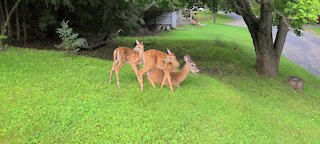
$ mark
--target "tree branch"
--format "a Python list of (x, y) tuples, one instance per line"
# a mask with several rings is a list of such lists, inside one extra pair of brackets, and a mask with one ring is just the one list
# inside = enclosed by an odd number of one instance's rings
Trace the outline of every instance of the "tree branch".
[(233, 5), (236, 10), (236, 12), (240, 13), (243, 18), (249, 20), (250, 22), (257, 23), (259, 20), (254, 14), (251, 8), (250, 4), (248, 0), (233, 0)]
[(169, 3), (173, 8), (175, 12), (176, 8), (171, 1), (172, 0), (168, 0)]
[(22, 0), (18, 0), (12, 8), (8, 16), (6, 21), (1, 29), (1, 33), (2, 35), (5, 34), (7, 25), (8, 25), (8, 23), (11, 18), (13, 12), (19, 4), (21, 1)]
[(155, 0), (153, 0), (151, 4), (147, 6), (144, 10), (146, 11), (153, 6), (157, 7), (158, 8), (160, 7), (156, 4)]
[(119, 29), (116, 33), (110, 34), (107, 39), (94, 45), (90, 46), (78, 46), (76, 50), (77, 51), (82, 51), (80, 50), (85, 51), (92, 51), (97, 49), (101, 47), (106, 45), (112, 41), (115, 36), (119, 35), (119, 33), (123, 30)]
[(277, 33), (276, 38), (274, 44), (274, 48), (279, 56), (280, 56), (281, 53), (283, 49), (286, 38), (289, 28), (288, 22), (289, 20), (288, 18), (281, 16), (281, 17)]
[(284, 18), (284, 22), (289, 28), (291, 26), (289, 20), (290, 22), (290, 18), (289, 18), (277, 10), (275, 10), (275, 14), (277, 14), (281, 16), (282, 18), (283, 20)]

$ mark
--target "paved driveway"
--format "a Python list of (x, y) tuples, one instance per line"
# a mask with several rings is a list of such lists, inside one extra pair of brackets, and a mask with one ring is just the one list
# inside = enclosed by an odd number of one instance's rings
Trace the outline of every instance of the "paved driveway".
[[(320, 77), (320, 36), (304, 31), (303, 36), (299, 37), (295, 35), (293, 31), (289, 31), (287, 37), (283, 51), (282, 55), (286, 56), (288, 58), (294, 62)], [(229, 24), (230, 25), (247, 27), (243, 20), (242, 17), (234, 13), (232, 13), (228, 15), (234, 19), (235, 19), (235, 21), (227, 24)], [(274, 39), (275, 37), (276, 31), (276, 27), (274, 27), (273, 30)]]

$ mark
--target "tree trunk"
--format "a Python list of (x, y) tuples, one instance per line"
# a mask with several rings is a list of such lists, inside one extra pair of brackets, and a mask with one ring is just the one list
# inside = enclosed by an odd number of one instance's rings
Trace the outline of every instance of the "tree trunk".
[(256, 51), (256, 66), (258, 73), (268, 76), (277, 76), (278, 72), (278, 68), (280, 55), (278, 56), (273, 46), (272, 29), (273, 20), (273, 16), (272, 12), (273, 12), (271, 0), (265, 0), (267, 1), (262, 1), (260, 10), (261, 16), (260, 18), (258, 28), (259, 26), (258, 32), (255, 33), (257, 37), (253, 38), (254, 44)]
[(256, 68), (258, 73), (264, 75), (273, 77), (278, 75), (280, 58), (283, 48), (289, 26), (286, 21), (288, 19), (282, 18), (280, 19), (280, 23), (278, 29), (277, 35), (276, 36), (275, 43), (273, 43), (272, 33), (273, 17), (273, 9), (272, 0), (261, 0), (260, 9), (260, 19), (256, 18), (251, 9), (250, 4), (248, 0), (234, 0), (233, 3), (235, 10), (236, 8), (236, 13), (241, 14), (248, 28), (252, 38), (255, 49), (256, 55)]
[(213, 12), (213, 23), (216, 23), (216, 17), (217, 13), (215, 12)]
[[(10, 20), (10, 16), (8, 8), (8, 4), (7, 0), (4, 0), (4, 5), (5, 11), (6, 19), (9, 19), (7, 23), (7, 25), (8, 37), (11, 38), (12, 37), (11, 26)], [(7, 29), (5, 28), (7, 27), (3, 26), (4, 29)]]
[[(10, 11), (11, 12), (7, 13), (8, 9), (7, 11), (7, 5), (5, 4), (6, 6), (5, 7), (6, 11), (5, 9), (6, 13), (6, 20), (3, 26), (2, 28), (1, 26), (1, 34), (5, 34), (7, 26), (8, 26), (8, 34), (9, 32), (8, 36), (10, 39), (11, 27), (9, 28), (10, 21), (12, 14), (15, 9), (19, 4), (21, 1), (22, 0), (18, 0), (14, 5)], [(9, 31), (10, 29), (10, 33)]]
[(263, 75), (270, 76), (277, 76), (278, 72), (278, 67), (279, 63), (280, 55), (278, 55), (273, 47), (273, 40), (264, 36), (265, 35), (259, 35), (258, 39), (254, 40), (254, 41), (259, 45), (255, 46), (256, 51), (256, 68), (258, 73)]
[(3, 6), (1, 0), (0, 2), (0, 18), (1, 22), (0, 20), (0, 26), (2, 26), (5, 21), (5, 16)]
[(20, 38), (20, 28), (19, 13), (19, 6), (17, 6), (15, 16), (16, 14), (16, 28), (17, 40), (19, 43), (21, 39)]
[(23, 31), (23, 42), (25, 46), (27, 43), (27, 30), (26, 17), (25, 19), (26, 15), (26, 9), (25, 11), (26, 7), (26, 3), (24, 1), (22, 8), (22, 13), (23, 11), (22, 18), (23, 23), (22, 21)]
[(89, 46), (79, 46), (77, 47), (77, 51), (93, 51), (104, 46), (113, 41), (114, 37), (118, 36), (119, 34), (122, 30), (120, 28), (116, 33), (112, 33), (107, 36), (105, 36), (102, 38), (102, 42), (97, 43), (97, 44)]

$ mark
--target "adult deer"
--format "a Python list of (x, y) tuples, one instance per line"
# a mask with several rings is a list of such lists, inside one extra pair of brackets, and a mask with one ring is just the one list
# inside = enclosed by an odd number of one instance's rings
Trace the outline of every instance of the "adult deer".
[(168, 85), (169, 83), (170, 89), (173, 93), (173, 87), (171, 86), (180, 86), (181, 82), (183, 82), (186, 78), (190, 71), (193, 73), (197, 73), (200, 71), (197, 66), (191, 59), (189, 55), (185, 55), (187, 56), (184, 56), (185, 65), (183, 67), (179, 72), (170, 72), (170, 74), (171, 80), (168, 80), (165, 76), (165, 75), (164, 71), (172, 69), (172, 63), (169, 61), (167, 64), (166, 68), (163, 70), (155, 67), (148, 72), (147, 77), (147, 79), (150, 83), (151, 81), (155, 84), (161, 84), (161, 88), (164, 85)]
[[(172, 66), (171, 70), (177, 69), (179, 66), (180, 65), (175, 56), (168, 48), (167, 50), (168, 54), (158, 50), (152, 49), (144, 52), (144, 61), (145, 67), (139, 71), (139, 79), (138, 81), (142, 90), (144, 89), (143, 76), (146, 72), (148, 72), (153, 68), (165, 69), (167, 65), (166, 63), (169, 61), (171, 62), (171, 66)], [(170, 78), (170, 71), (166, 70), (168, 71), (164, 71), (164, 73), (169, 80)], [(153, 87), (155, 88), (154, 82), (150, 81)]]
[(109, 80), (110, 84), (112, 81), (112, 75), (115, 70), (116, 72), (116, 79), (118, 87), (120, 85), (119, 78), (119, 74), (120, 70), (125, 62), (130, 64), (136, 75), (138, 82), (139, 80), (139, 72), (138, 65), (140, 65), (142, 64), (144, 60), (143, 61), (144, 50), (144, 46), (143, 42), (140, 43), (137, 39), (136, 41), (136, 45), (133, 49), (124, 47), (119, 47), (114, 50), (113, 55), (114, 60), (110, 71)]

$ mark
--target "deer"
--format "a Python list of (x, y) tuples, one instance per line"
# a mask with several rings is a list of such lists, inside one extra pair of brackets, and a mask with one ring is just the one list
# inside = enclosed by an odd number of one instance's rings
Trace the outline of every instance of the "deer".
[[(148, 72), (153, 68), (158, 68), (162, 70), (166, 68), (166, 63), (170, 61), (171, 63), (171, 67), (170, 71), (168, 70), (164, 71), (164, 73), (166, 76), (166, 78), (170, 80), (170, 72), (178, 68), (180, 65), (176, 58), (175, 54), (173, 53), (168, 49), (167, 50), (168, 54), (159, 50), (151, 49), (144, 52), (144, 63), (145, 67), (140, 70), (139, 73), (139, 79), (138, 81), (140, 85), (142, 92), (144, 88), (143, 77), (143, 75)], [(155, 84), (151, 80), (150, 82), (155, 89)]]
[(167, 61), (167, 64), (165, 69), (163, 70), (156, 67), (155, 67), (148, 72), (147, 75), (147, 80), (155, 84), (161, 84), (161, 88), (164, 86), (162, 85), (167, 85), (169, 84), (171, 92), (173, 92), (173, 87), (171, 86), (175, 86), (179, 87), (181, 83), (185, 80), (189, 73), (190, 72), (195, 73), (199, 73), (200, 71), (196, 64), (192, 61), (189, 55), (185, 55), (187, 56), (184, 56), (185, 65), (183, 67), (179, 72), (170, 72), (170, 79), (166, 78), (164, 71), (166, 71), (168, 68), (169, 72), (172, 68), (172, 63), (169, 61)]
[(136, 41), (136, 45), (133, 49), (131, 48), (123, 47), (119, 47), (114, 50), (113, 55), (113, 63), (110, 72), (109, 77), (109, 81), (111, 84), (112, 80), (112, 76), (114, 71), (115, 71), (117, 84), (118, 86), (120, 85), (119, 78), (119, 73), (124, 63), (129, 63), (131, 66), (133, 70), (136, 75), (138, 82), (139, 80), (139, 72), (138, 65), (140, 65), (143, 63), (144, 63), (143, 57), (144, 53), (144, 46), (143, 42), (140, 43), (137, 39)]

